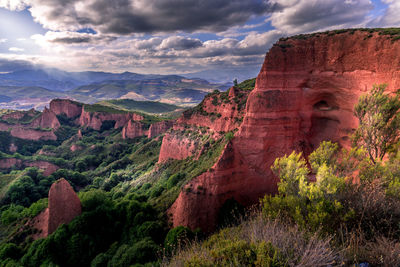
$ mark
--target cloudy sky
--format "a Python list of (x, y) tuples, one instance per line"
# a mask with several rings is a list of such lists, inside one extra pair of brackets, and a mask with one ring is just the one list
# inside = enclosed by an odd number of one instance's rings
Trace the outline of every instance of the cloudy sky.
[(240, 71), (254, 76), (259, 70), (265, 54), (271, 45), (282, 36), (339, 28), (400, 26), (400, 0), (0, 0), (0, 72), (7, 72), (35, 65), (54, 67), (70, 71), (96, 70), (116, 72), (129, 71), (143, 73), (176, 73), (195, 72), (207, 70), (214, 72), (222, 71), (234, 73)]

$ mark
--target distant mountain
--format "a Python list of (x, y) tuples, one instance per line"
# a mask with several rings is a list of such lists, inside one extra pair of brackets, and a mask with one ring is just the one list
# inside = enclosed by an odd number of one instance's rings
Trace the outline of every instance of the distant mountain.
[[(214, 84), (202, 79), (188, 79), (181, 76), (173, 75), (145, 75), (126, 72), (119, 74), (95, 72), (68, 73), (59, 71), (52, 72), (51, 77), (59, 80), (44, 80), (50, 77), (48, 73), (39, 70), (37, 71), (22, 71), (0, 75), (4, 78), (6, 74), (10, 82), (7, 83), (5, 79), (0, 80), (0, 108), (17, 109), (28, 109), (32, 108), (41, 109), (48, 104), (51, 99), (58, 98), (68, 98), (87, 103), (95, 103), (101, 101), (113, 99), (130, 99), (138, 101), (154, 101), (183, 106), (191, 106), (200, 103), (205, 95), (215, 90), (225, 91), (229, 87), (225, 85)], [(76, 84), (84, 84), (73, 87), (75, 89), (64, 91), (57, 91), (48, 89), (48, 85), (55, 84), (66, 86), (73, 86)], [(37, 85), (26, 86), (23, 84), (42, 84), (43, 82), (44, 86), (35, 86)], [(75, 77), (72, 79), (67, 82), (67, 77)], [(10, 85), (5, 86), (2, 83)], [(102, 80), (108, 78), (110, 80)], [(65, 80), (65, 83), (60, 81)]]
[(215, 90), (225, 91), (228, 87), (224, 85), (214, 84), (202, 79), (188, 79), (181, 76), (171, 75), (157, 78), (137, 80), (112, 80), (81, 86), (68, 92), (69, 95), (78, 100), (91, 103), (104, 100), (113, 99), (131, 99), (139, 101), (155, 101), (172, 104), (181, 105), (193, 105), (201, 102), (205, 95)]
[(0, 74), (0, 86), (34, 86), (43, 87), (50, 90), (57, 91), (64, 91), (71, 90), (79, 86), (109, 80), (137, 80), (157, 78), (162, 77), (162, 75), (146, 75), (128, 72), (120, 73), (94, 72), (86, 71), (88, 72), (68, 72), (55, 69), (28, 69), (26, 70), (21, 70), (3, 74)]

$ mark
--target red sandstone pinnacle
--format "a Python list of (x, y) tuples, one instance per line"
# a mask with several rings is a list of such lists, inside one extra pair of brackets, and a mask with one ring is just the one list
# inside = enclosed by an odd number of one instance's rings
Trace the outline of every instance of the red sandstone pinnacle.
[(268, 53), (256, 82), (256, 86), (248, 98), (244, 120), (230, 145), (226, 147), (221, 157), (210, 171), (203, 174), (189, 182), (190, 190), (183, 190), (169, 211), (174, 226), (183, 225), (194, 229), (200, 227), (206, 231), (213, 231), (216, 222), (218, 211), (226, 199), (233, 198), (244, 205), (256, 204), (263, 195), (276, 193), (278, 179), (272, 174), (270, 167), (275, 158), (288, 154), (295, 150), (307, 155), (318, 146), (322, 140), (331, 140), (345, 146), (349, 145), (349, 136), (357, 126), (357, 121), (353, 114), (353, 108), (360, 95), (371, 89), (373, 84), (388, 83), (388, 91), (395, 92), (400, 86), (400, 41), (393, 41), (385, 35), (374, 33), (368, 38), (369, 32), (356, 31), (354, 34), (346, 33), (331, 35), (323, 33), (307, 39), (290, 39), (278, 42)]
[(81, 214), (81, 204), (79, 198), (70, 185), (66, 180), (62, 178), (55, 182), (50, 188), (48, 200), (49, 204), (47, 209), (34, 218), (33, 223), (34, 228), (38, 229), (39, 233), (34, 236), (35, 239), (47, 236), (52, 233), (62, 224), (66, 224), (73, 220), (77, 216)]
[(30, 123), (30, 127), (35, 127), (46, 128), (57, 129), (60, 127), (60, 123), (55, 113), (47, 108), (48, 107), (45, 107), (41, 115)]

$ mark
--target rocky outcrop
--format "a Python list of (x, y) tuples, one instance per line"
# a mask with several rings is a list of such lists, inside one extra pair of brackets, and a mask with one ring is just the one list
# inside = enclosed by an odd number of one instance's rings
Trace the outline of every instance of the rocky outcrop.
[(76, 144), (74, 144), (70, 147), (70, 151), (73, 152), (79, 151), (83, 149), (83, 147)]
[(148, 129), (146, 129), (144, 124), (140, 122), (132, 121), (134, 120), (129, 120), (126, 126), (123, 127), (122, 131), (122, 135), (123, 139), (132, 139), (137, 137), (144, 136), (148, 135)]
[(268, 53), (257, 80), (255, 88), (248, 97), (244, 120), (234, 138), (226, 147), (220, 158), (211, 170), (194, 179), (187, 184), (169, 211), (174, 226), (183, 225), (193, 228), (200, 227), (206, 231), (211, 231), (215, 225), (218, 211), (227, 199), (233, 198), (244, 205), (256, 204), (263, 195), (276, 193), (278, 179), (272, 174), (270, 167), (275, 159), (294, 150), (308, 154), (323, 140), (331, 140), (345, 146), (349, 145), (349, 136), (357, 126), (357, 122), (353, 115), (353, 108), (360, 95), (371, 89), (373, 84), (388, 83), (388, 90), (393, 92), (400, 88), (400, 41), (393, 41), (388, 35), (358, 31), (350, 31), (343, 33), (327, 33), (310, 35), (280, 40)]
[(47, 108), (48, 107), (45, 107), (41, 115), (32, 121), (29, 126), (31, 127), (38, 128), (36, 127), (43, 128), (57, 129), (60, 127), (60, 123), (55, 113)]
[(173, 121), (160, 121), (162, 122), (157, 122), (153, 124), (150, 125), (150, 128), (149, 128), (147, 137), (151, 139), (152, 138), (159, 135), (164, 133), (168, 130), (173, 126)]
[(216, 139), (227, 132), (237, 130), (242, 122), (245, 111), (244, 107), (250, 90), (242, 90), (233, 86), (228, 92), (218, 92), (210, 94), (195, 108), (184, 112), (182, 116), (173, 125), (174, 130), (164, 136), (159, 157), (159, 163), (167, 161), (169, 159), (176, 159), (181, 160), (193, 155), (196, 159), (200, 155), (202, 148), (202, 142), (198, 142), (190, 138), (186, 138), (179, 130), (184, 130), (189, 128), (192, 131), (197, 131), (202, 135), (208, 134), (212, 136)]
[(178, 132), (171, 131), (173, 132), (166, 133), (163, 139), (161, 149), (160, 148), (159, 161), (157, 162), (161, 163), (171, 159), (181, 160), (191, 156), (197, 156), (200, 151), (199, 148), (199, 142), (195, 139), (190, 138)]
[(46, 161), (27, 161), (22, 164), (26, 167), (36, 167), (43, 171), (43, 175), (46, 176), (48, 176), (52, 174), (60, 168), (56, 165)]
[(195, 109), (186, 111), (177, 121), (176, 125), (193, 125), (206, 127), (215, 132), (228, 132), (237, 129), (240, 125), (245, 111), (244, 109), (247, 98), (250, 91), (246, 90), (241, 90), (235, 87), (231, 87), (228, 92), (218, 93), (214, 93), (206, 96), (202, 103), (197, 107)]
[(92, 128), (96, 130), (100, 130), (102, 125), (106, 121), (115, 121), (115, 129), (125, 126), (130, 120), (136, 121), (140, 121), (144, 119), (141, 115), (133, 113), (118, 113), (96, 112), (87, 112), (83, 107), (81, 115), (79, 119), (79, 125), (83, 127), (87, 127)]
[(9, 119), (15, 120), (19, 120), (26, 116), (32, 117), (36, 115), (37, 115), (38, 112), (33, 109), (31, 109), (27, 111), (14, 111), (6, 114), (2, 116), (1, 115), (1, 119), (6, 120), (11, 120)]
[(81, 115), (82, 109), (82, 104), (68, 99), (55, 99), (50, 102), (50, 109), (53, 113), (57, 115), (61, 115), (63, 114), (69, 118), (75, 118)]
[(48, 176), (55, 172), (55, 171), (59, 169), (59, 167), (58, 166), (46, 161), (25, 161), (20, 159), (14, 158), (2, 158), (4, 159), (0, 159), (0, 169), (4, 169), (7, 170), (12, 168), (23, 169), (21, 168), (32, 167), (36, 167), (43, 171), (43, 176)]
[(39, 140), (57, 140), (57, 136), (55, 134), (53, 130), (45, 130), (45, 131), (28, 128), (21, 126), (14, 126), (11, 131), (10, 134), (14, 137), (20, 138), (22, 139), (38, 141)]
[(50, 189), (48, 199), (48, 208), (35, 217), (32, 223), (33, 227), (37, 229), (38, 232), (34, 235), (34, 239), (47, 237), (48, 235), (52, 233), (62, 224), (66, 224), (73, 220), (77, 216), (81, 214), (81, 204), (79, 198), (70, 185), (65, 179), (60, 179), (53, 184)]
[(19, 168), (22, 166), (22, 161), (21, 159), (11, 158), (2, 158), (4, 159), (0, 159), (0, 169), (10, 169), (14, 167)]

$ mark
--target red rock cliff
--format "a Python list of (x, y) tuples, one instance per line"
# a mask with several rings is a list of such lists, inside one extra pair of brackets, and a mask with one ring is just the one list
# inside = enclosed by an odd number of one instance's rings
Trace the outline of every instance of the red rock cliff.
[(69, 118), (74, 118), (81, 115), (82, 109), (82, 104), (68, 99), (55, 99), (50, 102), (50, 109), (53, 113), (57, 115), (61, 115), (63, 114), (67, 116)]
[(60, 123), (55, 113), (47, 108), (48, 107), (45, 107), (41, 115), (35, 119), (30, 123), (30, 127), (35, 127), (46, 128), (57, 129), (60, 127)]
[(118, 113), (96, 112), (87, 112), (83, 107), (79, 120), (79, 125), (84, 127), (88, 127), (92, 128), (96, 130), (100, 130), (102, 125), (104, 121), (115, 121), (115, 128), (119, 128), (124, 126), (131, 120), (136, 121), (140, 121), (144, 119), (141, 115), (133, 113)]
[(153, 124), (151, 124), (148, 133), (148, 138), (152, 138), (156, 136), (164, 133), (173, 126), (173, 121), (160, 121), (162, 122), (157, 122)]
[(122, 135), (123, 139), (127, 139), (128, 138), (132, 139), (138, 137), (148, 135), (148, 129), (145, 129), (144, 124), (140, 122), (137, 122), (133, 120), (129, 120), (127, 124), (123, 127), (122, 131)]
[(219, 160), (211, 170), (194, 179), (187, 185), (191, 190), (183, 190), (169, 211), (174, 226), (185, 225), (193, 228), (200, 227), (206, 231), (212, 230), (216, 222), (218, 210), (226, 200), (232, 197), (244, 205), (256, 204), (262, 195), (276, 193), (277, 178), (271, 174), (270, 167), (276, 157), (282, 156), (294, 150), (301, 151), (307, 154), (319, 145), (321, 140), (332, 140), (346, 146), (351, 132), (357, 127), (357, 122), (353, 115), (353, 108), (360, 95), (371, 89), (373, 84), (387, 83), (390, 91), (394, 91), (400, 88), (400, 41), (393, 41), (389, 36), (359, 31), (336, 34), (316, 34), (302, 38), (291, 38), (279, 41), (267, 54), (256, 83), (256, 87), (248, 97), (244, 121), (231, 143), (227, 145)]
[[(200, 105), (194, 109), (186, 111), (175, 123), (172, 131), (164, 136), (159, 157), (159, 162), (164, 162), (169, 159), (184, 159), (190, 156), (198, 156), (202, 148), (200, 147), (202, 143), (187, 137), (180, 131), (188, 128), (192, 131), (197, 131), (201, 128), (207, 129), (206, 133), (217, 138), (222, 134), (231, 131), (237, 130), (241, 123), (244, 115), (244, 109), (249, 91), (231, 87), (228, 92), (214, 93), (207, 96)], [(200, 134), (205, 134), (203, 129)]]
[(48, 208), (37, 216), (33, 221), (34, 227), (40, 231), (33, 237), (36, 239), (42, 237), (46, 237), (50, 234), (54, 232), (61, 224), (65, 224), (70, 222), (77, 216), (81, 214), (81, 204), (79, 198), (70, 185), (65, 179), (60, 179), (53, 184), (50, 189), (49, 193), (48, 202), (49, 200)]

